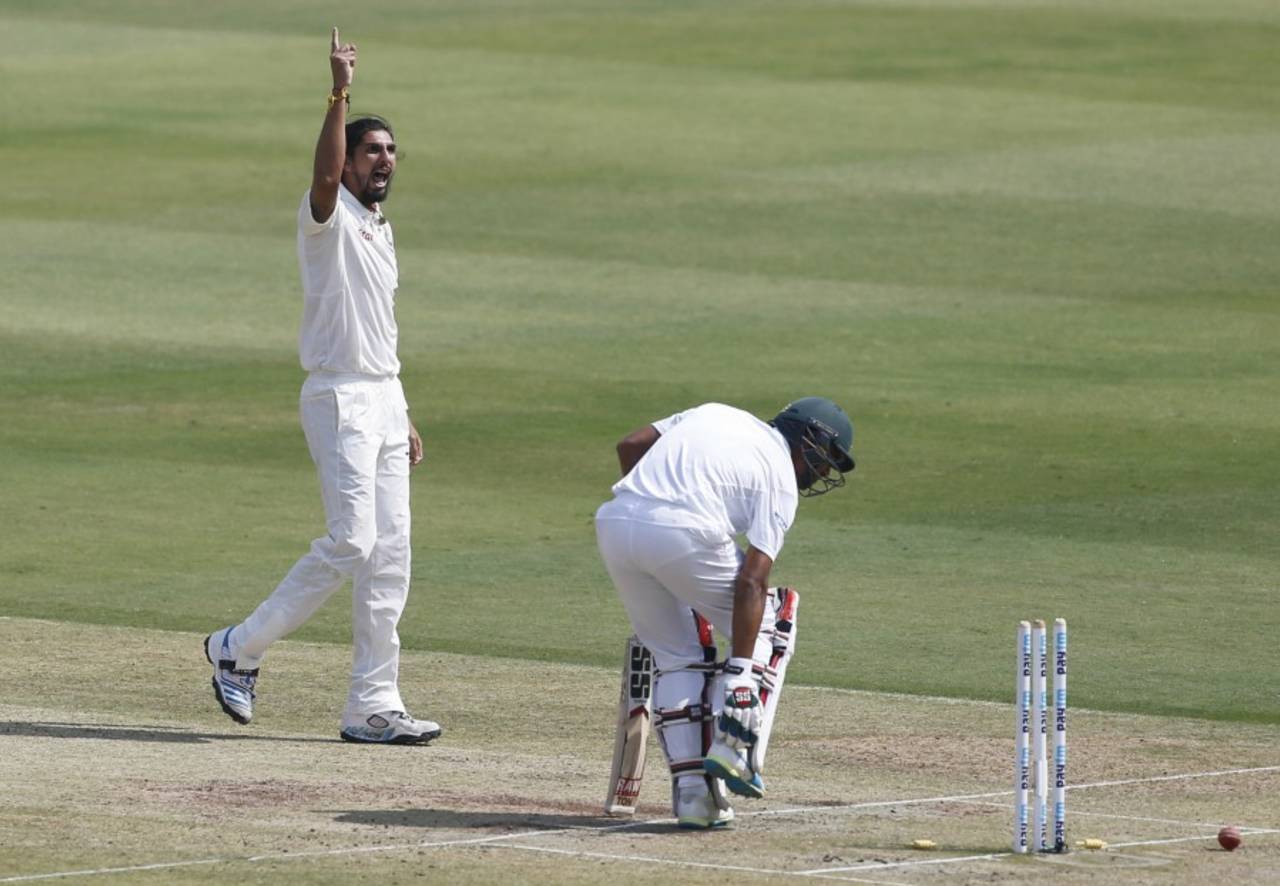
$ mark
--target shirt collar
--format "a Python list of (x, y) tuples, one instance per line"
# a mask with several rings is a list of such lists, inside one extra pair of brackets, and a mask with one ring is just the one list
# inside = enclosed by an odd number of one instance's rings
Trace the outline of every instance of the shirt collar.
[(339, 191), (339, 195), (352, 213), (362, 220), (373, 221), (382, 216), (381, 212), (368, 209), (355, 195), (346, 188), (345, 184), (340, 184)]

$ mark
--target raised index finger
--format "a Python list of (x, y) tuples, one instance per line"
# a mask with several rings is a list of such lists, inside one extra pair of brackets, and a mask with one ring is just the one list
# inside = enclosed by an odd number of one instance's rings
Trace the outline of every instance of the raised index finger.
[(336, 26), (332, 28), (331, 45), (331, 51), (335, 51), (338, 50), (340, 45), (338, 28)]

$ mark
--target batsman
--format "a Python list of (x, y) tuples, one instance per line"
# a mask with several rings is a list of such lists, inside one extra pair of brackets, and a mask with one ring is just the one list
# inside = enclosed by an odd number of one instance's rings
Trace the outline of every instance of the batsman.
[[(651, 653), (654, 676), (652, 694), (653, 720), (673, 778), (672, 808), (680, 828), (703, 829), (728, 824), (734, 814), (719, 785), (750, 799), (764, 797), (764, 759), (787, 664), (795, 649), (797, 593), (789, 588), (769, 588), (769, 574), (795, 517), (799, 497), (818, 496), (845, 484), (844, 475), (854, 469), (852, 421), (838, 405), (822, 397), (808, 397), (792, 402), (767, 422), (739, 409), (718, 403), (704, 404), (656, 421), (627, 435), (616, 446), (623, 478), (612, 487), (613, 499), (597, 509), (596, 527), (599, 550), (638, 640)], [(709, 623), (732, 643), (732, 654), (721, 667), (708, 662)], [(745, 536), (745, 551), (735, 540)]]

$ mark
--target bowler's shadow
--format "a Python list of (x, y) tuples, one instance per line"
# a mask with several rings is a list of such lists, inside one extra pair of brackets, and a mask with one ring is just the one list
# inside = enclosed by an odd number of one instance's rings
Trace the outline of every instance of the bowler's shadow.
[(264, 735), (259, 733), (199, 733), (171, 727), (151, 725), (102, 724), (76, 724), (70, 723), (9, 721), (0, 723), (0, 736), (113, 740), (118, 741), (202, 744), (220, 741), (314, 742), (335, 743), (337, 739)]

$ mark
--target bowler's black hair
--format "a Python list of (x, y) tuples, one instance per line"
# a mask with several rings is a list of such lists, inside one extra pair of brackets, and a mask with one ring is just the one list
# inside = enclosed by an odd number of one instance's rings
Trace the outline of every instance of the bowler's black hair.
[(350, 120), (345, 126), (346, 148), (346, 159), (352, 159), (356, 146), (360, 143), (367, 132), (374, 131), (387, 131), (394, 141), (395, 136), (389, 121), (379, 116), (369, 115)]

